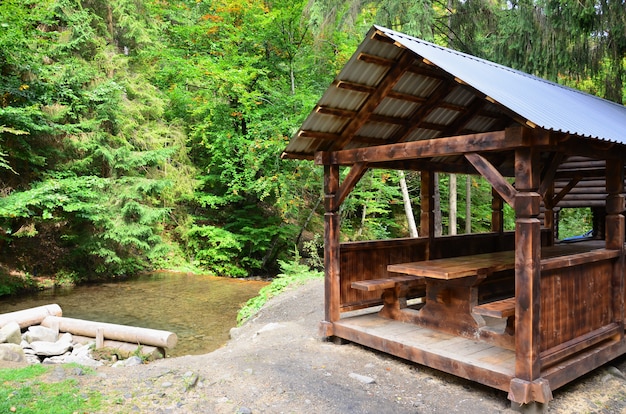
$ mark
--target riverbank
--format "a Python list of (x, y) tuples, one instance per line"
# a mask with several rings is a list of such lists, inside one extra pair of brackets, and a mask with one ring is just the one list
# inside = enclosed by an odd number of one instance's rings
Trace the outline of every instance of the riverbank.
[[(513, 414), (505, 393), (498, 391), (352, 344), (338, 345), (320, 340), (317, 334), (318, 324), (323, 317), (323, 280), (313, 280), (305, 284), (288, 289), (268, 302), (256, 316), (239, 328), (233, 329), (232, 338), (225, 346), (209, 354), (164, 359), (145, 365), (120, 369), (101, 367), (92, 375), (68, 369), (64, 371), (54, 370), (56, 378), (76, 378), (85, 393), (100, 392), (109, 405), (100, 412), (181, 413), (409, 413)], [(626, 369), (626, 359), (622, 358), (555, 392), (555, 399), (550, 405), (549, 413), (598, 413), (609, 414), (626, 412), (626, 381), (623, 373)]]

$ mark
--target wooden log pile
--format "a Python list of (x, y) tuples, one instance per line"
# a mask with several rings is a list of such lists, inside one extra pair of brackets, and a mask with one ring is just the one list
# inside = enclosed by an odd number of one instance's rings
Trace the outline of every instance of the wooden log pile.
[(177, 335), (171, 332), (153, 329), (92, 321), (63, 317), (61, 307), (56, 304), (52, 304), (0, 315), (0, 329), (11, 323), (17, 323), (23, 331), (29, 327), (38, 325), (52, 330), (58, 334), (69, 332), (77, 343), (84, 344), (95, 341), (95, 349), (105, 348), (114, 350), (116, 354), (126, 358), (132, 355), (138, 355), (150, 360), (165, 357), (165, 350), (174, 348), (177, 343)]

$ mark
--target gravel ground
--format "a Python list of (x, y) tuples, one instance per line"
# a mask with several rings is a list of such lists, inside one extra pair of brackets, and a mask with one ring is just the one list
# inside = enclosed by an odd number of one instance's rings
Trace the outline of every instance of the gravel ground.
[[(100, 391), (111, 404), (102, 412), (135, 413), (361, 413), (462, 413), (467, 414), (514, 413), (504, 392), (495, 390), (353, 344), (337, 345), (320, 340), (317, 333), (319, 321), (323, 319), (323, 281), (316, 280), (291, 289), (268, 302), (258, 315), (242, 327), (233, 330), (229, 343), (214, 352), (205, 355), (170, 358), (135, 367), (121, 368), (98, 368), (95, 375), (83, 375), (68, 369), (61, 377), (76, 376), (83, 388)], [(548, 413), (626, 413), (626, 358), (620, 358), (556, 392)]]

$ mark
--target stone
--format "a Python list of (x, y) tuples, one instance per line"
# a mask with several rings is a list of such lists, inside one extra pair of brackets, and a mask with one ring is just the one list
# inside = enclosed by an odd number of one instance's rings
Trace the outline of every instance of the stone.
[(37, 325), (35, 326), (30, 326), (27, 331), (23, 336), (26, 341), (30, 343), (38, 341), (47, 342), (56, 342), (58, 338), (58, 332), (49, 328)]
[(31, 348), (33, 349), (36, 355), (43, 356), (57, 356), (62, 355), (69, 351), (72, 347), (72, 343), (62, 342), (53, 342), (39, 341), (35, 341), (30, 343)]
[(0, 342), (10, 343), (19, 345), (21, 342), (21, 329), (18, 323), (13, 321), (8, 323), (1, 328), (0, 329)]
[(22, 349), (18, 344), (8, 343), (0, 344), (0, 360), (4, 361), (19, 362), (25, 362), (25, 355)]
[(375, 383), (375, 380), (373, 378), (366, 376), (354, 373), (350, 373), (349, 376), (354, 379), (365, 384), (371, 384)]
[(82, 366), (95, 367), (99, 367), (104, 365), (104, 363), (100, 361), (84, 356), (69, 355), (62, 357), (58, 357), (63, 359), (63, 363), (74, 363), (78, 364)]
[(73, 338), (71, 334), (69, 333), (64, 333), (64, 334), (60, 336), (56, 342), (73, 343)]
[(136, 356), (131, 356), (131, 357), (125, 360), (125, 366), (127, 367), (141, 365), (143, 364), (143, 360), (140, 357)]
[(139, 357), (137, 356), (133, 356), (127, 359), (115, 362), (112, 366), (113, 368), (134, 366), (143, 364), (143, 360)]

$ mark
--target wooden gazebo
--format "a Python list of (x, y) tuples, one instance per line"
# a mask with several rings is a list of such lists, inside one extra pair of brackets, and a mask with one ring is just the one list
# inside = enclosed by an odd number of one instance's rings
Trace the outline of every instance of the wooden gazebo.
[[(624, 165), (626, 158), (626, 107), (501, 66), (380, 27), (374, 27), (288, 145), (282, 157), (313, 160), (324, 167), (325, 215), (325, 320), (320, 324), (323, 336), (345, 339), (508, 392), (509, 399), (517, 405), (548, 403), (552, 398), (552, 391), (626, 352), (624, 333)], [(421, 172), (420, 237), (377, 241), (340, 243), (339, 208), (361, 177), (371, 168), (410, 170)], [(493, 187), (492, 232), (438, 237), (434, 235), (433, 192), (435, 172), (481, 174)], [(593, 236), (574, 243), (559, 243), (555, 238), (555, 213), (562, 207), (593, 207), (596, 218)], [(503, 230), (503, 203), (513, 207), (516, 217), (515, 232)], [(349, 167), (349, 173), (340, 181), (340, 167)]]

